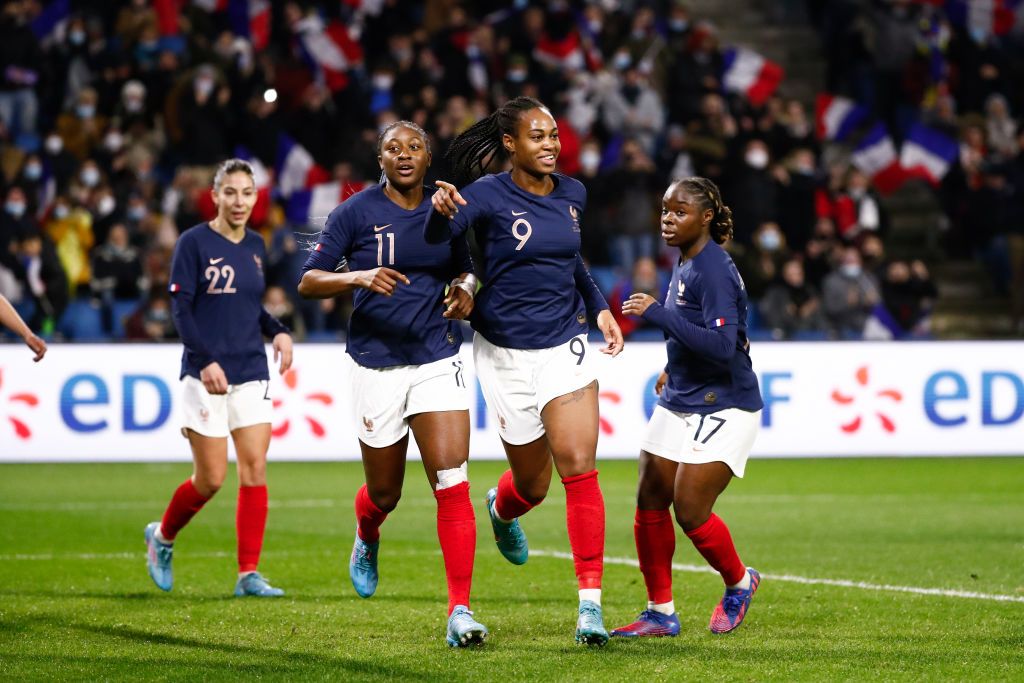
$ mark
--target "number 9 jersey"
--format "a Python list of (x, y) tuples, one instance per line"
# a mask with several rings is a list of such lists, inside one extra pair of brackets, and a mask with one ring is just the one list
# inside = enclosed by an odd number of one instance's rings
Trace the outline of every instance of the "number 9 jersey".
[(263, 309), (261, 300), (265, 288), (264, 271), (266, 252), (263, 240), (257, 233), (247, 229), (241, 242), (235, 243), (217, 232), (205, 222), (187, 230), (179, 237), (172, 258), (169, 290), (171, 294), (175, 324), (184, 343), (181, 376), (199, 377), (201, 369), (215, 361), (221, 366), (230, 385), (269, 379), (267, 360), (263, 336), (271, 337), (289, 330)]

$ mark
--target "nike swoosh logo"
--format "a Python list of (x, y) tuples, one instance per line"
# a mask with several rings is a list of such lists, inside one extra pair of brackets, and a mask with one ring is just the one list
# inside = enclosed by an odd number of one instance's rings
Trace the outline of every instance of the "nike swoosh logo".
[(519, 216), (524, 215), (528, 212), (525, 211), (516, 213), (514, 210), (511, 212), (513, 216)]
[(211, 265), (215, 265), (219, 263), (224, 260), (224, 256), (220, 258), (215, 258), (217, 259), (211, 258), (210, 257), (209, 262)]
[(374, 228), (374, 232), (378, 232), (387, 228), (391, 226), (393, 224), (386, 224), (388, 225), (379, 226), (379, 227), (375, 225)]

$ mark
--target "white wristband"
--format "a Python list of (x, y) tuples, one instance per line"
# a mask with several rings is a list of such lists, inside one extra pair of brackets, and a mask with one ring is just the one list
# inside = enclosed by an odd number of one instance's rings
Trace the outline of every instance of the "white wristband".
[(475, 288), (467, 282), (455, 279), (449, 285), (450, 289), (459, 288), (468, 294), (471, 299), (475, 299)]

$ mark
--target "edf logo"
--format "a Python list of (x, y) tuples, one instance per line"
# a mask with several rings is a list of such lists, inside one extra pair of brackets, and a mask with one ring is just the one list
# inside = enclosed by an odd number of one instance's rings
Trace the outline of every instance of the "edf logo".
[[(122, 395), (121, 426), (125, 432), (153, 431), (160, 428), (167, 420), (171, 411), (171, 395), (167, 384), (158, 376), (141, 374), (123, 375), (121, 382)], [(74, 431), (85, 433), (100, 431), (111, 426), (105, 417), (106, 411), (97, 409), (111, 403), (110, 391), (104, 379), (93, 373), (82, 373), (71, 376), (63, 385), (60, 395), (60, 414), (66, 425)], [(143, 392), (156, 393), (157, 414), (141, 418), (136, 414), (137, 395)]]

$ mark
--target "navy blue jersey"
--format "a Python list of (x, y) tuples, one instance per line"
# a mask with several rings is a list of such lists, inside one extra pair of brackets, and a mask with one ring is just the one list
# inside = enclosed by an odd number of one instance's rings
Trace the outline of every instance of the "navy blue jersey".
[(424, 364), (455, 355), (463, 340), (460, 323), (443, 317), (445, 288), (452, 278), (463, 272), (473, 272), (473, 267), (466, 241), (463, 237), (439, 244), (429, 244), (424, 239), (422, 227), (432, 209), (430, 199), (434, 189), (424, 188), (424, 201), (416, 209), (406, 210), (386, 197), (382, 185), (374, 185), (353, 196), (332, 211), (317, 244), (304, 265), (303, 272), (312, 269), (334, 272), (346, 261), (351, 271), (369, 270), (382, 266), (392, 268), (409, 277), (410, 285), (399, 282), (390, 298), (360, 287), (354, 291), (354, 308), (350, 318), (347, 351), (359, 365), (372, 368)]
[(551, 174), (556, 186), (550, 194), (541, 196), (526, 191), (513, 182), (508, 172), (482, 177), (459, 191), (468, 202), (450, 222), (438, 214), (431, 216), (426, 228), (430, 240), (440, 224), (445, 222), (453, 235), (460, 236), (473, 227), (485, 259), (485, 278), (470, 319), (473, 328), (493, 344), (507, 348), (534, 349), (555, 347), (588, 330), (586, 310), (595, 315), (608, 306), (580, 258), (580, 219), (586, 204), (586, 191), (579, 181), (560, 174)]
[(263, 309), (261, 301), (265, 286), (263, 265), (266, 255), (264, 242), (257, 233), (247, 229), (242, 241), (237, 244), (218, 233), (206, 222), (186, 230), (179, 238), (173, 254), (169, 287), (175, 324), (184, 343), (181, 374), (199, 378), (201, 369), (215, 361), (221, 366), (230, 385), (269, 378), (263, 335), (270, 337), (289, 330)]
[(728, 253), (711, 240), (693, 259), (678, 262), (674, 269), (664, 305), (653, 303), (642, 316), (664, 330), (667, 341), (668, 379), (658, 404), (673, 411), (689, 413), (711, 413), (728, 408), (738, 408), (751, 411), (762, 409), (762, 399), (748, 352), (749, 345), (746, 329), (748, 298), (742, 278)]

